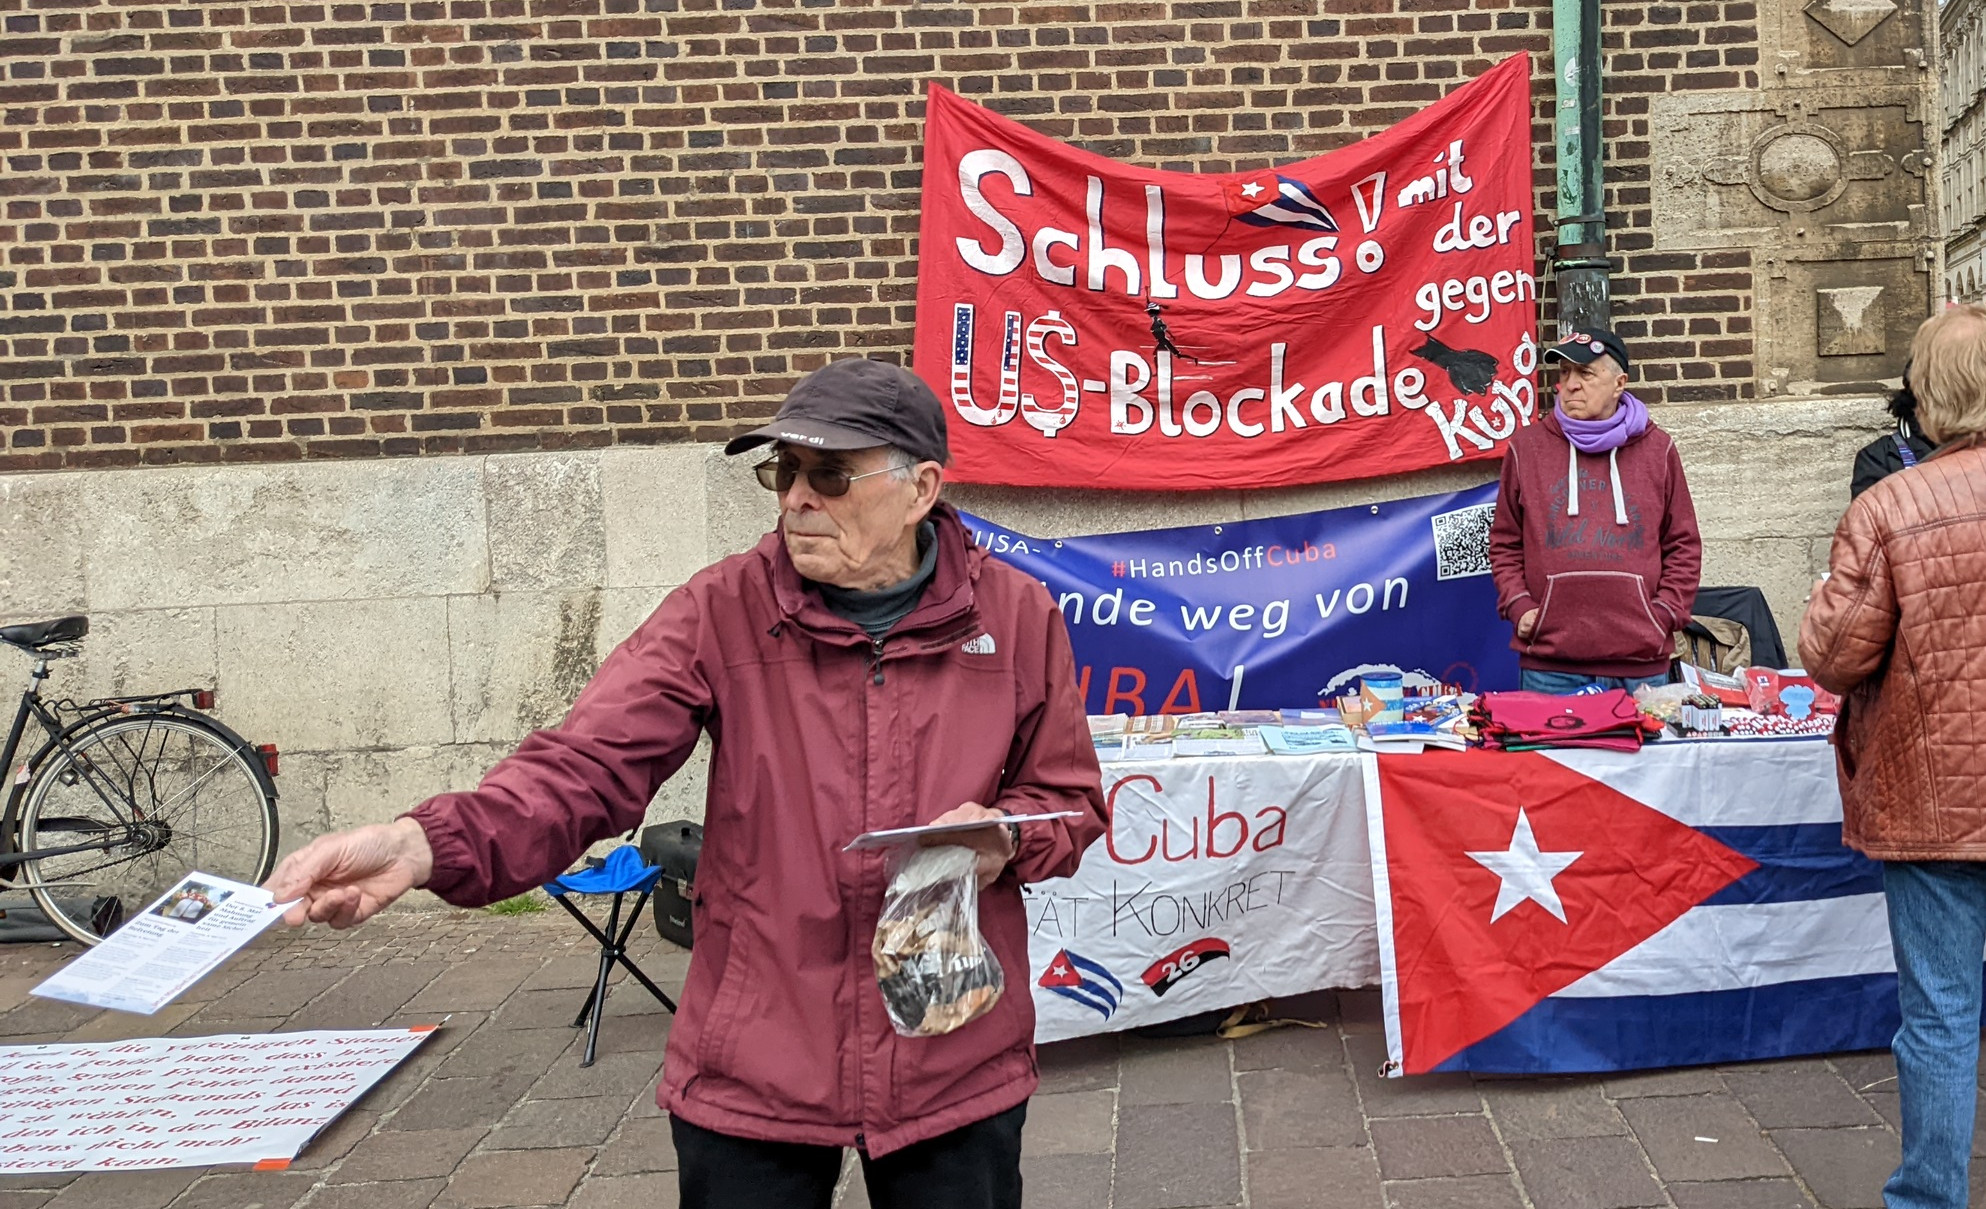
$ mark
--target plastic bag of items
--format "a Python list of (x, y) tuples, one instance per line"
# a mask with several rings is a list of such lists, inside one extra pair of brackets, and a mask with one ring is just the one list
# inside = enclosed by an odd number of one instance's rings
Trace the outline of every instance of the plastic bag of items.
[(893, 1027), (900, 1035), (918, 1037), (947, 1034), (992, 1009), (1004, 990), (1001, 964), (982, 938), (977, 925), (976, 853), (968, 847), (948, 846), (898, 848), (890, 854), (890, 879), (871, 952), (879, 985)]

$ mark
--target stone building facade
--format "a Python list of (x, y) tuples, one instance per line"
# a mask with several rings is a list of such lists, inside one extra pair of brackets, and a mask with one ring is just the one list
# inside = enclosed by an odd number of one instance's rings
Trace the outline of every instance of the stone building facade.
[[(772, 522), (771, 500), (711, 444), (764, 418), (796, 376), (840, 355), (907, 358), (914, 296), (922, 87), (932, 79), (1054, 136), (1111, 156), (1183, 171), (1245, 170), (1326, 152), (1394, 124), (1509, 54), (1532, 54), (1539, 214), (1553, 209), (1549, 5), (1545, 0), (1251, 0), (1013, 5), (842, 0), (485, 0), (253, 5), (15, 1), (5, 12), (0, 114), (0, 607), (9, 616), (84, 609), (99, 623), (77, 681), (93, 689), (218, 682), (224, 715), (253, 737), (283, 745), (292, 834), (393, 812), (426, 792), (463, 785), (530, 727), (554, 719), (602, 654), (701, 562), (741, 547)], [(1605, 4), (1607, 194), (1617, 327), (1635, 348), (1639, 390), (1680, 444), (1703, 514), (1711, 581), (1761, 584), (1790, 627), (1841, 509), (1852, 450), (1882, 425), (1879, 400), (1938, 290), (1929, 182), (1930, 0), (1698, 0)], [(1183, 496), (959, 491), (974, 510), (1024, 531), (1054, 535), (1269, 515), (1461, 487), (1493, 467), (1310, 489)], [(693, 782), (668, 807), (694, 809)]]
[(1979, 0), (1952, 0), (1941, 12), (1940, 49), (1941, 87), (1942, 216), (1945, 238), (1945, 291), (1949, 301), (1986, 302), (1986, 4)]

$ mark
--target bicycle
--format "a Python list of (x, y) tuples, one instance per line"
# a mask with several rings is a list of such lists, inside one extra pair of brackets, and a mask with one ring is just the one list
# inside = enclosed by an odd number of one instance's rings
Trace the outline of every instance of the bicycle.
[[(79, 654), (89, 626), (87, 617), (70, 616), (44, 622), (0, 627), (0, 641), (35, 660), (0, 758), (0, 769), (17, 768), (0, 819), (0, 890), (26, 890), (51, 923), (76, 940), (93, 946), (121, 922), (127, 910), (141, 910), (194, 870), (259, 884), (273, 868), (279, 833), (276, 786), (278, 755), (273, 745), (253, 746), (204, 712), (215, 702), (211, 689), (192, 689), (85, 701), (42, 699), (51, 662)], [(47, 734), (37, 751), (16, 766), (31, 721)]]

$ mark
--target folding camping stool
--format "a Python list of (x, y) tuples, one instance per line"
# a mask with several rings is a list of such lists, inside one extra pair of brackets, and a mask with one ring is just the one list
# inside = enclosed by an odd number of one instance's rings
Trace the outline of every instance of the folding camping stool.
[[(677, 1005), (626, 956), (626, 945), (663, 871), (645, 863), (638, 848), (623, 844), (602, 860), (584, 869), (561, 875), (543, 888), (601, 944), (597, 979), (572, 1027), (587, 1026), (588, 1032), (582, 1067), (593, 1065), (609, 976), (616, 962), (622, 966), (673, 1014)], [(600, 895), (614, 895), (605, 932), (566, 897), (570, 895)], [(639, 893), (638, 901), (622, 925), (623, 900), (627, 893)]]

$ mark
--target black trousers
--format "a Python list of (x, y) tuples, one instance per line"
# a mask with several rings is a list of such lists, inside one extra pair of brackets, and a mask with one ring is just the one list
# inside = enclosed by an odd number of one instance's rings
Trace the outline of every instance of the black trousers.
[[(1004, 1112), (875, 1159), (860, 1155), (871, 1209), (1021, 1209), (1022, 1185), (1019, 1163), (1026, 1103)], [(839, 1147), (756, 1141), (718, 1133), (672, 1117), (671, 1128), (679, 1164), (680, 1209), (828, 1209), (843, 1161)]]

